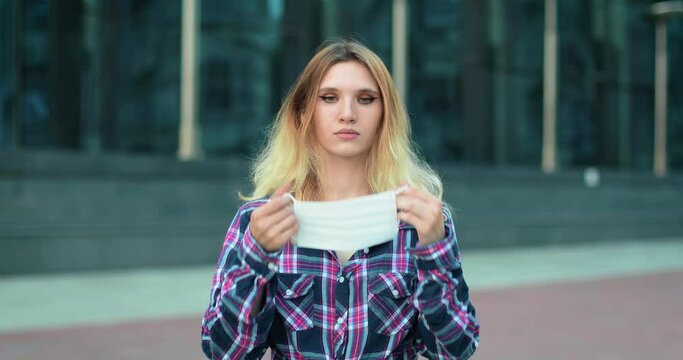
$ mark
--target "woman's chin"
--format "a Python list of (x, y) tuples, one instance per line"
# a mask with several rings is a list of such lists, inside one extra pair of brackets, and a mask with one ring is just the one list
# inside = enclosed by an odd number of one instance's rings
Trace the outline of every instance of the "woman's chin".
[(365, 149), (365, 151), (357, 149), (342, 149), (334, 152), (330, 152), (331, 158), (337, 158), (343, 160), (347, 160), (364, 159), (368, 157), (369, 151)]

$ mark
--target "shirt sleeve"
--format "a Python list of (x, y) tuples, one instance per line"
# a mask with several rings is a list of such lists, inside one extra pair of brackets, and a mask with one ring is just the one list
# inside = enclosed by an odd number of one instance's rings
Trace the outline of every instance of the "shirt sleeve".
[(445, 239), (422, 247), (416, 247), (409, 250), (414, 257), (417, 269), (418, 283), (412, 302), (419, 312), (418, 327), (422, 351), (422, 355), (430, 359), (468, 359), (476, 350), (479, 340), (479, 325), (474, 307), (469, 300), (468, 287), (463, 276), (454, 225), (450, 211), (444, 205), (445, 231)]
[[(270, 326), (274, 318), (274, 305), (273, 292), (269, 285), (277, 272), (278, 252), (268, 254), (252, 237), (248, 225), (252, 211), (266, 201), (248, 203), (241, 207), (228, 229), (212, 282), (209, 305), (203, 317), (201, 338), (203, 351), (209, 359), (235, 359), (260, 358), (266, 350), (266, 342)], [(262, 288), (266, 294), (259, 314), (253, 318), (250, 314), (256, 297)]]

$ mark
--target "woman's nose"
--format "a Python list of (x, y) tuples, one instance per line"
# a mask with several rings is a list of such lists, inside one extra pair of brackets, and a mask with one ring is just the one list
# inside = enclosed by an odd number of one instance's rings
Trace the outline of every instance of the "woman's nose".
[(352, 100), (347, 100), (349, 101), (343, 101), (341, 105), (339, 120), (343, 122), (354, 122), (356, 121), (356, 117), (354, 105)]

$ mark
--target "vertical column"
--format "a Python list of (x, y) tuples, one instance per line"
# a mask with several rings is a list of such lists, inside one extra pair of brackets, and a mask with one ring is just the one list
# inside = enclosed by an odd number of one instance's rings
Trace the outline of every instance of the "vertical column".
[(506, 40), (505, 7), (507, 3), (499, 0), (489, 0), (490, 17), (489, 21), (491, 45), (494, 53), (493, 58), (493, 127), (494, 161), (498, 164), (503, 164), (507, 162), (508, 158), (508, 148), (507, 143), (508, 133), (507, 128), (508, 120), (507, 122), (508, 115), (506, 90), (507, 86), (507, 76), (505, 69), (507, 59), (506, 44)]
[(408, 62), (407, 53), (408, 42), (407, 21), (408, 15), (407, 0), (393, 0), (392, 15), (392, 61), (393, 65), (392, 74), (399, 94), (405, 103), (407, 101)]
[(322, 18), (323, 22), (322, 26), (324, 39), (328, 40), (333, 37), (338, 35), (338, 20), (339, 14), (337, 8), (337, 0), (323, 0), (322, 5)]
[(619, 0), (616, 4), (612, 4), (611, 12), (614, 23), (614, 41), (617, 49), (618, 63), (618, 91), (617, 96), (618, 136), (618, 166), (627, 168), (631, 166), (632, 160), (632, 143), (631, 138), (632, 134), (631, 115), (629, 107), (631, 100), (631, 95), (628, 86), (631, 82), (630, 77), (630, 58), (628, 55), (629, 51), (627, 15), (626, 13), (628, 5), (625, 0)]
[(82, 59), (83, 3), (76, 1), (55, 1), (50, 3), (49, 10), (49, 43), (48, 48), (50, 56), (47, 57), (48, 71), (47, 83), (51, 145), (60, 148), (80, 149), (81, 145), (81, 129), (82, 125), (81, 102), (82, 93), (81, 86), (81, 71)]
[(11, 149), (18, 150), (22, 145), (22, 108), (21, 104), (23, 100), (24, 80), (23, 72), (24, 62), (23, 56), (24, 52), (24, 33), (25, 1), (16, 1), (12, 4), (14, 5), (13, 54), (13, 87), (11, 100), (12, 124), (12, 138)]
[(491, 64), (495, 61), (491, 58), (489, 30), (489, 19), (491, 15), (488, 1), (474, 0), (464, 0), (462, 10), (466, 15), (462, 17), (462, 30), (463, 46), (461, 51), (462, 77), (462, 142), (463, 160), (469, 163), (484, 164), (490, 164), (493, 158), (494, 140), (494, 128), (492, 103), (493, 95)]
[(668, 18), (683, 15), (683, 1), (664, 1), (652, 4), (651, 12), (655, 19), (655, 34), (656, 38), (655, 49), (655, 95), (654, 158), (654, 174), (659, 177), (665, 176), (668, 170), (667, 161), (667, 109), (668, 95), (667, 91), (668, 65), (667, 27), (666, 22)]
[(558, 42), (557, 27), (557, 0), (545, 0), (545, 7), (544, 55), (543, 127), (542, 168), (544, 172), (548, 173), (556, 171), (557, 167), (556, 117), (557, 95), (557, 46)]
[(97, 65), (93, 69), (96, 80), (95, 84), (100, 88), (92, 95), (97, 97), (96, 104), (92, 104), (98, 107), (100, 147), (102, 151), (113, 150), (120, 150), (121, 141), (117, 124), (120, 119), (120, 105), (125, 86), (119, 79), (122, 75), (122, 63), (126, 61), (120, 60), (122, 51), (126, 52), (121, 43), (121, 35), (125, 27), (123, 23), (125, 9), (122, 2), (108, 1), (98, 1), (100, 10), (100, 24), (97, 36), (97, 59), (93, 58)]
[(83, 3), (84, 11), (83, 38), (84, 50), (89, 56), (89, 63), (87, 75), (87, 82), (84, 89), (84, 97), (86, 104), (82, 104), (84, 109), (83, 118), (82, 140), (86, 151), (91, 154), (101, 153), (101, 146), (102, 102), (102, 83), (101, 79), (102, 67), (101, 44), (103, 40), (101, 36), (102, 18), (102, 10), (100, 1), (87, 1)]
[(656, 38), (655, 49), (655, 89), (654, 93), (655, 99), (654, 153), (654, 171), (655, 175), (660, 177), (666, 175), (667, 171), (666, 131), (667, 115), (667, 68), (668, 64), (667, 57), (667, 32), (666, 19), (660, 16), (656, 19), (655, 32)]
[(324, 11), (321, 7), (321, 2), (317, 0), (283, 1), (283, 11), (280, 30), (280, 49), (278, 53), (277, 72), (277, 83), (278, 89), (274, 92), (278, 98), (285, 95), (290, 87), (296, 80), (297, 75), (303, 70), (314, 50), (320, 44), (322, 31), (319, 14)]
[(197, 77), (198, 71), (197, 61), (198, 55), (198, 31), (200, 19), (199, 12), (201, 0), (183, 0), (182, 2), (181, 69), (181, 117), (179, 131), (179, 146), (177, 155), (180, 160), (194, 160), (199, 159), (203, 156), (200, 144), (201, 135), (197, 117), (198, 111), (197, 103), (198, 97)]

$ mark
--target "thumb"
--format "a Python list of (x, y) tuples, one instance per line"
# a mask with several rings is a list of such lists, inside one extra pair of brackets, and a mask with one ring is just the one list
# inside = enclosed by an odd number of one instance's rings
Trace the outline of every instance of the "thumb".
[(273, 192), (272, 197), (273, 198), (277, 197), (289, 192), (291, 189), (291, 184), (292, 183), (288, 182), (281, 186)]
[(400, 184), (400, 186), (393, 189), (394, 193), (397, 195), (409, 189), (410, 187), (410, 185), (405, 181), (401, 181)]

